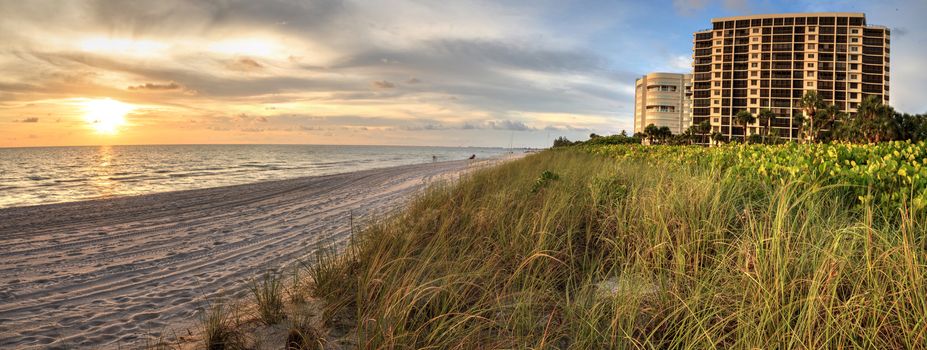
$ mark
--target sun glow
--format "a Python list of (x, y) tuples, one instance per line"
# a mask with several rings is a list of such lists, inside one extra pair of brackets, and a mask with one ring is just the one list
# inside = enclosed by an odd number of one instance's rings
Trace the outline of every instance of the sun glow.
[(81, 41), (80, 48), (84, 51), (96, 53), (139, 55), (152, 55), (167, 49), (167, 45), (155, 41), (147, 40), (117, 39), (115, 38), (92, 38)]
[(118, 132), (119, 127), (125, 124), (125, 116), (136, 108), (135, 106), (111, 99), (107, 99), (89, 100), (82, 103), (84, 111), (84, 118), (98, 133), (105, 134), (114, 134)]
[(247, 39), (231, 39), (218, 42), (213, 44), (208, 47), (210, 51), (222, 54), (231, 55), (246, 55), (266, 57), (272, 56), (279, 52), (279, 47), (274, 41), (266, 39), (249, 38)]

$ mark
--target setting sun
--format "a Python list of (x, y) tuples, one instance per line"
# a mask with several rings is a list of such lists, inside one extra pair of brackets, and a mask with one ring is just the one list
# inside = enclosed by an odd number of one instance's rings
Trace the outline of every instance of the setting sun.
[(111, 99), (106, 99), (92, 100), (87, 101), (82, 104), (84, 109), (84, 118), (98, 133), (107, 134), (113, 134), (117, 132), (119, 127), (125, 124), (125, 115), (134, 110), (135, 106)]

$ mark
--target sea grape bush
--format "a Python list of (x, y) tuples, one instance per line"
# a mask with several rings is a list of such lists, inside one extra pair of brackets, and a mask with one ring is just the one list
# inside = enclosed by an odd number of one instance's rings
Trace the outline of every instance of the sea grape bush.
[(779, 145), (755, 145), (733, 144), (709, 148), (697, 146), (653, 146), (623, 145), (588, 146), (583, 148), (588, 152), (621, 159), (632, 159), (658, 161), (680, 164), (717, 167), (736, 172), (738, 176), (785, 183), (811, 183), (843, 187), (862, 204), (886, 205), (889, 209), (906, 206), (919, 210), (927, 206), (927, 142), (894, 141), (884, 143), (863, 145), (842, 143), (824, 144), (804, 144), (790, 143)]

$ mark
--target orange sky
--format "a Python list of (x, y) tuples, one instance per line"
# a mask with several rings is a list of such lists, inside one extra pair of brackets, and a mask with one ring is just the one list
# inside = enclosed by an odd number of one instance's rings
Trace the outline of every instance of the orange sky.
[[(610, 79), (585, 72), (566, 73), (510, 66), (468, 63), (464, 47), (441, 47), (445, 45), (494, 45), (543, 32), (528, 12), (519, 14), (487, 2), (463, 2), (438, 8), (414, 2), (389, 2), (367, 5), (326, 1), (304, 2), (277, 1), (256, 9), (249, 2), (215, 3), (178, 1), (138, 2), (26, 1), (0, 4), (0, 67), (6, 73), (0, 79), (0, 147), (117, 144), (236, 143), (395, 144), (466, 146), (540, 145), (563, 133), (577, 137), (618, 128), (606, 106), (615, 104), (604, 97), (560, 94), (568, 98), (561, 108), (535, 108), (525, 101), (544, 95), (568, 82), (611, 85)], [(124, 107), (117, 115), (101, 118), (88, 105), (114, 103)], [(523, 50), (565, 52), (574, 44), (566, 42), (553, 46), (531, 44)], [(415, 20), (392, 18), (385, 9), (400, 8)], [(594, 107), (574, 109), (580, 98)]]
[[(674, 0), (653, 2), (589, 0), (585, 2), (460, 0), (456, 1), (354, 0), (195, 1), (177, 0), (139, 1), (79, 1), (30, 0), (0, 2), (0, 147), (118, 144), (228, 143), (381, 144), (466, 146), (546, 146), (559, 135), (582, 140), (592, 133), (609, 134), (632, 128), (633, 79), (649, 71), (685, 71), (690, 69), (691, 33), (708, 25), (710, 17), (758, 12), (819, 11), (830, 9), (868, 12), (871, 23), (892, 25), (892, 105), (903, 111), (918, 113), (927, 107), (921, 94), (927, 87), (927, 70), (923, 69), (924, 46), (921, 14), (927, 11), (927, 2), (911, 1), (823, 3), (807, 0), (784, 2)], [(116, 117), (87, 106), (120, 102)]]

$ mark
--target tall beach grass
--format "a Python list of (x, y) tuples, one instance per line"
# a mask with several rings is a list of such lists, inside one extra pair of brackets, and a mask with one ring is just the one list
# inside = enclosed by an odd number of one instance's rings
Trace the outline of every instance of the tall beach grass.
[(848, 202), (838, 185), (809, 183), (770, 183), (743, 176), (722, 167), (641, 160), (620, 161), (570, 149), (549, 151), (475, 173), (452, 185), (434, 187), (398, 215), (361, 231), (344, 254), (324, 254), (310, 271), (309, 293), (325, 302), (326, 327), (347, 327), (360, 348), (458, 349), (483, 348), (646, 348), (923, 348), (927, 342), (927, 298), (924, 215), (912, 209), (882, 210)]

